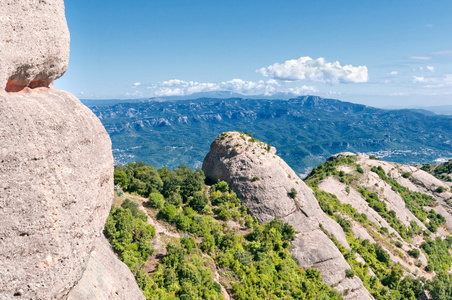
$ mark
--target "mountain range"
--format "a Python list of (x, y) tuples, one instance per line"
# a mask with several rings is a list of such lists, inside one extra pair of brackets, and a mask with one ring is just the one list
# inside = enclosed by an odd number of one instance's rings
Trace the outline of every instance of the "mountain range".
[(205, 98), (181, 100), (151, 99), (147, 100), (123, 102), (110, 105), (95, 105), (89, 107), (101, 120), (112, 140), (115, 163), (123, 164), (133, 161), (143, 161), (159, 168), (165, 166), (173, 169), (183, 162), (192, 167), (200, 167), (203, 159), (209, 149), (209, 141), (213, 139), (220, 133), (230, 130), (236, 130), (253, 134), (257, 138), (277, 147), (279, 155), (300, 175), (307, 172), (333, 154), (345, 151), (368, 154), (388, 160), (407, 164), (420, 163), (431, 163), (438, 159), (452, 157), (452, 116), (433, 115), (413, 110), (388, 110), (357, 104), (313, 96), (305, 96), (287, 100), (278, 100), (231, 98), (227, 99)]

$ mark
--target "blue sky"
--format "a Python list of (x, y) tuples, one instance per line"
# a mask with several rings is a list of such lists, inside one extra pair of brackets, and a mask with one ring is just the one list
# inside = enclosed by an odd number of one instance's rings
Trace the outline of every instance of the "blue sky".
[(112, 0), (108, 1), (66, 0), (66, 15), (71, 35), (71, 58), (68, 72), (55, 83), (55, 87), (67, 90), (84, 99), (141, 98), (168, 95), (186, 95), (194, 92), (224, 90), (246, 94), (270, 94), (279, 93), (311, 94), (381, 107), (390, 106), (410, 107), (415, 106), (452, 105), (452, 1), (288, 1), (186, 1)]

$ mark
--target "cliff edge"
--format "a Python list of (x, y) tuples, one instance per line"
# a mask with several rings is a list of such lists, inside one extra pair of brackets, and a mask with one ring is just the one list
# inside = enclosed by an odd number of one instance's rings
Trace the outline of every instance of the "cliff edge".
[[(71, 94), (51, 88), (54, 80), (63, 75), (67, 68), (69, 56), (69, 34), (64, 13), (64, 4), (62, 0), (8, 0), (0, 2), (0, 95), (0, 299), (66, 299), (74, 286), (91, 271), (88, 267), (93, 259), (93, 250), (99, 248), (99, 238), (109, 211), (113, 195), (113, 161), (109, 136), (96, 116)], [(115, 258), (118, 266), (122, 264), (110, 250), (103, 253), (105, 264)], [(118, 281), (109, 283), (111, 289), (120, 282), (123, 276), (134, 278), (130, 272), (116, 275)], [(140, 292), (134, 281), (135, 290)], [(70, 299), (89, 299), (74, 297)]]

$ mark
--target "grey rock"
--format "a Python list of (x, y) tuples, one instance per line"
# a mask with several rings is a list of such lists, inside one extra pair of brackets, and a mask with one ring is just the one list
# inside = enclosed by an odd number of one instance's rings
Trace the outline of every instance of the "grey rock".
[(113, 252), (108, 241), (102, 236), (96, 240), (93, 252), (91, 252), (89, 262), (81, 280), (78, 283), (71, 291), (67, 300), (102, 300), (106, 299), (113, 300), (133, 299), (140, 300), (145, 300), (144, 296), (138, 287), (134, 277), (126, 265), (119, 260)]
[(64, 297), (81, 277), (87, 263), (96, 238), (100, 235), (110, 207), (113, 195), (113, 162), (110, 139), (100, 122), (88, 108), (72, 95), (66, 92), (46, 88), (20, 93), (0, 93), (0, 299), (11, 299), (15, 292), (22, 289), (24, 299), (58, 299)]
[(63, 0), (1, 0), (0, 6), (0, 90), (5, 90), (8, 81), (8, 89), (15, 91), (28, 87), (51, 86), (52, 82), (64, 74), (68, 66), (69, 54), (69, 32), (67, 27)]
[[(344, 247), (349, 248), (342, 228), (322, 211), (312, 191), (280, 157), (276, 155), (276, 149), (264, 143), (257, 141), (246, 135), (236, 132), (229, 132), (222, 134), (215, 139), (203, 163), (202, 168), (207, 178), (214, 181), (221, 180), (226, 181), (242, 200), (252, 214), (261, 222), (267, 222), (277, 217), (293, 226), (298, 233), (292, 243), (293, 247), (291, 253), (298, 264), (304, 268), (314, 267), (319, 270), (325, 283), (331, 285), (336, 285), (336, 289), (346, 291), (340, 287), (349, 281), (345, 276), (345, 270), (350, 268), (341, 253), (324, 232), (320, 229), (320, 225), (341, 243)], [(358, 278), (353, 280), (360, 283), (353, 288), (360, 293), (363, 299), (373, 299), (362, 285), (362, 281)], [(349, 290), (350, 294), (346, 297), (356, 296), (355, 292)]]

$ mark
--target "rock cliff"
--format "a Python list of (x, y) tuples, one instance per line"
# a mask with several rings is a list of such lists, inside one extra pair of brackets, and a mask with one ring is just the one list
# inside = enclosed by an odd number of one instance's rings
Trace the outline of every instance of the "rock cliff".
[[(354, 238), (366, 239), (373, 243), (379, 243), (389, 254), (392, 262), (400, 264), (405, 274), (409, 274), (414, 277), (424, 277), (430, 279), (435, 275), (426, 271), (426, 267), (429, 263), (425, 254), (420, 248), (421, 244), (426, 241), (428, 236), (433, 239), (449, 235), (452, 227), (452, 208), (449, 204), (452, 194), (446, 184), (432, 175), (415, 167), (375, 159), (365, 155), (359, 155), (351, 153), (341, 153), (329, 158), (330, 166), (319, 169), (313, 171), (307, 181), (315, 181), (319, 189), (334, 195), (343, 204), (349, 205), (359, 214), (366, 214), (367, 224), (363, 224), (346, 216), (351, 221)], [(374, 195), (384, 205), (385, 210), (396, 219), (389, 218), (386, 212), (373, 208), (363, 193), (363, 188)], [(437, 228), (432, 228), (429, 213), (432, 209), (444, 217), (445, 223)], [(409, 250), (419, 249), (419, 257), (413, 257), (409, 255)], [(415, 201), (422, 198), (429, 201), (418, 205)], [(341, 161), (344, 157), (349, 162)], [(326, 175), (322, 169), (328, 170)]]
[(211, 148), (204, 161), (202, 168), (207, 178), (214, 181), (225, 180), (237, 194), (253, 215), (261, 222), (267, 222), (277, 217), (293, 226), (298, 233), (292, 243), (293, 247), (291, 253), (298, 264), (304, 268), (314, 267), (319, 270), (325, 283), (329, 285), (335, 285), (336, 289), (344, 294), (347, 289), (346, 299), (373, 299), (357, 277), (351, 278), (346, 278), (345, 271), (350, 268), (341, 253), (327, 235), (323, 232), (322, 228), (339, 241), (344, 247), (349, 248), (342, 228), (322, 211), (313, 193), (288, 165), (281, 158), (276, 155), (276, 149), (255, 139), (248, 135), (236, 132), (230, 132), (219, 135), (212, 144)]
[[(102, 125), (92, 112), (70, 93), (51, 89), (53, 81), (64, 74), (67, 68), (69, 53), (69, 35), (64, 13), (64, 4), (62, 0), (8, 0), (0, 2), (0, 237), (0, 299), (65, 299), (80, 279), (88, 277), (92, 274), (105, 275), (92, 266), (105, 264), (104, 268), (117, 269), (123, 266), (99, 239), (111, 204), (113, 193), (113, 162), (110, 139)], [(104, 294), (98, 299), (115, 299), (107, 295), (116, 290), (122, 276), (134, 277), (127, 269), (128, 273), (119, 274), (117, 281), (108, 282), (108, 289), (103, 286)], [(71, 299), (96, 299), (91, 297), (80, 297), (72, 295)]]

